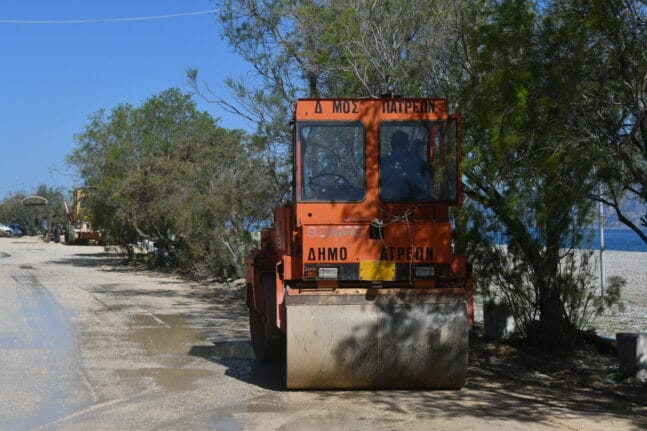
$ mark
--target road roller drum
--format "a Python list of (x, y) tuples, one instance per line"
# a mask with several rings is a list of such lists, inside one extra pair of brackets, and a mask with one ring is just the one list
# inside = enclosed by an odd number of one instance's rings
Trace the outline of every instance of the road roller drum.
[(460, 296), (410, 295), (394, 296), (386, 295), (370, 298), (365, 295), (287, 296), (287, 320), (289, 328), (287, 335), (287, 387), (291, 389), (313, 388), (460, 388), (464, 384), (467, 366), (468, 335), (465, 298)]

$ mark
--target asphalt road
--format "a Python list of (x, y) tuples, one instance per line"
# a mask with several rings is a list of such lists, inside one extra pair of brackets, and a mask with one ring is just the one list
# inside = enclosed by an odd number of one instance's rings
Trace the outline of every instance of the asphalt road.
[(504, 363), (481, 352), (471, 355), (467, 387), (460, 391), (286, 391), (282, 385), (284, 376), (281, 365), (265, 366), (251, 358), (246, 314), (240, 287), (195, 283), (123, 266), (115, 256), (105, 254), (102, 248), (46, 244), (35, 238), (0, 238), (0, 430), (341, 430), (394, 430), (467, 429), (546, 430), (550, 429), (615, 430), (647, 429), (647, 406), (607, 391), (565, 384), (558, 379)]

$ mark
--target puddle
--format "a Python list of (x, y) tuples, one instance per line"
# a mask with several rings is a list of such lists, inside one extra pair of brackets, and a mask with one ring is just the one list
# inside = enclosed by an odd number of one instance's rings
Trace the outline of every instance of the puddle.
[(150, 380), (157, 386), (166, 391), (178, 392), (179, 391), (186, 391), (192, 388), (196, 381), (211, 375), (211, 371), (207, 370), (195, 369), (169, 368), (142, 368), (130, 370), (121, 370), (117, 371), (118, 375), (128, 380), (138, 379), (143, 380)]
[(202, 338), (201, 335), (206, 331), (201, 328), (158, 326), (151, 325), (145, 326), (133, 327), (129, 332), (128, 338), (140, 346), (148, 355), (155, 356), (162, 354), (176, 354), (187, 360), (188, 358), (187, 352), (191, 346), (201, 342)]
[(198, 345), (192, 346), (189, 352), (190, 355), (195, 356), (217, 358), (229, 358), (254, 359), (254, 355), (250, 340), (228, 340), (226, 341), (217, 341), (212, 344)]
[(163, 390), (176, 392), (190, 390), (197, 382), (212, 375), (213, 371), (208, 369), (193, 368), (196, 363), (194, 358), (187, 354), (191, 346), (203, 341), (206, 329), (186, 326), (187, 319), (174, 315), (159, 315), (145, 311), (128, 313), (129, 325), (126, 336), (130, 341), (141, 348), (145, 357), (153, 358), (160, 366), (118, 370), (117, 375), (126, 380), (140, 380), (156, 386)]
[[(202, 325), (196, 324), (192, 316), (179, 315), (173, 314), (164, 314), (152, 313), (148, 311), (140, 309), (133, 309), (129, 314), (130, 321), (128, 326), (137, 327), (144, 327), (155, 326), (179, 328), (201, 329), (205, 329)], [(110, 308), (117, 309), (124, 309), (130, 307), (134, 307), (134, 305), (119, 304), (121, 305)]]
[(170, 326), (177, 327), (195, 327), (192, 323), (193, 316), (189, 316), (178, 314), (163, 314), (155, 313), (155, 316), (161, 320), (166, 324)]
[(52, 349), (66, 356), (72, 356), (74, 348), (72, 327), (67, 314), (46, 288), (44, 288), (33, 274), (27, 273), (13, 278), (21, 288), (17, 291), (23, 319), (29, 329), (24, 335), (23, 343), (14, 344), (12, 347), (22, 349), (26, 348), (35, 349)]
[(165, 327), (169, 326), (163, 321), (152, 314), (148, 313), (135, 313), (130, 316), (129, 326), (136, 327)]
[(48, 290), (32, 273), (23, 272), (11, 277), (16, 281), (16, 290), (17, 302), (14, 306), (20, 310), (21, 318), (11, 326), (12, 333), (1, 339), (2, 354), (3, 392), (11, 394), (13, 408), (3, 410), (11, 413), (4, 415), (0, 414), (0, 429), (31, 429), (50, 422), (87, 406), (92, 396), (84, 382), (83, 376), (77, 371), (80, 367), (77, 354), (75, 339), (75, 329), (68, 313)]
[[(121, 374), (150, 381), (162, 388), (175, 391), (189, 390), (194, 382), (214, 371), (195, 369), (196, 357), (222, 365), (226, 367), (225, 375), (243, 381), (255, 384), (261, 387), (283, 391), (285, 378), (284, 363), (265, 364), (255, 359), (250, 339), (232, 339), (210, 342), (206, 341), (214, 338), (214, 328), (188, 326), (192, 321), (190, 316), (158, 314), (147, 312), (129, 314), (128, 338), (143, 350), (144, 355), (161, 360), (160, 368), (146, 368), (134, 370), (121, 371)], [(261, 411), (270, 407), (257, 405), (253, 408)]]
[(251, 413), (270, 413), (289, 412), (289, 406), (286, 406), (282, 400), (274, 394), (265, 395), (254, 398), (248, 401), (244, 409), (244, 412)]
[(34, 270), (35, 268), (31, 265), (19, 265), (19, 268), (24, 269), (30, 270)]
[(213, 421), (214, 429), (225, 431), (239, 431), (244, 429), (244, 425), (236, 420), (232, 417), (231, 418), (227, 417), (219, 417), (218, 419)]

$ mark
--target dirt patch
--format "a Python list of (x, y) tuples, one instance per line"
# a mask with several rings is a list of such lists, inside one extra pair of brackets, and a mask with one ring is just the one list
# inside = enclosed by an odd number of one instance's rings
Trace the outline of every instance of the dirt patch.
[(482, 382), (492, 378), (497, 381), (522, 383), (531, 387), (545, 388), (566, 392), (573, 389), (596, 391), (611, 397), (631, 403), (643, 413), (647, 413), (647, 384), (634, 379), (622, 379), (618, 371), (618, 360), (615, 355), (598, 353), (592, 345), (574, 352), (568, 356), (551, 355), (539, 350), (526, 347), (487, 340), (481, 337), (473, 336), (471, 340), (469, 364), (471, 376)]

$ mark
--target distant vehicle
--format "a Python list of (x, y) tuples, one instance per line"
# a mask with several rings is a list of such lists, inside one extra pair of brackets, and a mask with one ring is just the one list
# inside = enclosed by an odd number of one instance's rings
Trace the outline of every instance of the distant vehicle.
[(92, 227), (91, 223), (82, 207), (82, 202), (85, 192), (82, 188), (74, 189), (73, 196), (74, 199), (71, 211), (65, 203), (68, 220), (67, 227), (59, 226), (53, 226), (54, 238), (55, 242), (59, 242), (62, 233), (66, 244), (98, 244), (101, 239), (101, 233), (97, 231)]
[(11, 228), (13, 235), (19, 237), (23, 235), (24, 233), (21, 228), (21, 225), (18, 223), (10, 223), (9, 227)]
[(0, 236), (10, 237), (13, 236), (13, 231), (10, 227), (3, 224), (0, 224)]

